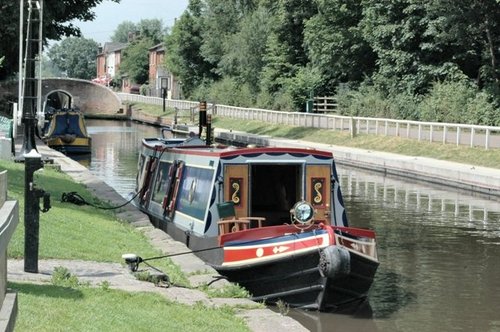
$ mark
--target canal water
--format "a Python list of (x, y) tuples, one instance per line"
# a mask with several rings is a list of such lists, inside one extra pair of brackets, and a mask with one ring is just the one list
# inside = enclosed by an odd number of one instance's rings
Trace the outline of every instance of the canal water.
[[(312, 331), (500, 331), (500, 204), (498, 199), (479, 196), (449, 188), (433, 186), (400, 178), (387, 177), (380, 174), (339, 166), (338, 169), (351, 226), (368, 227), (377, 231), (380, 266), (366, 304), (356, 312), (346, 315), (291, 310), (287, 313)], [(125, 197), (133, 190), (140, 140), (144, 137), (157, 137), (160, 129), (131, 122), (88, 120), (87, 125), (93, 140), (93, 150), (89, 168), (91, 172), (112, 186)]]

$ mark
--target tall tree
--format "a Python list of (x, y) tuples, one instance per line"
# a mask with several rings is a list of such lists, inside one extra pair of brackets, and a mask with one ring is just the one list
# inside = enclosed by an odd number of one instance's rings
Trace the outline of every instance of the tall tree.
[(318, 7), (318, 13), (307, 21), (304, 34), (304, 41), (312, 66), (322, 74), (323, 90), (317, 93), (332, 94), (339, 82), (359, 83), (372, 74), (376, 58), (369, 44), (365, 41), (359, 24), (363, 17), (361, 2), (346, 0), (314, 0)]
[(138, 31), (137, 25), (131, 21), (124, 21), (118, 25), (114, 31), (112, 36), (111, 37), (111, 41), (113, 42), (126, 43), (129, 41), (129, 35)]
[(166, 66), (173, 74), (177, 76), (182, 83), (184, 95), (189, 96), (195, 88), (206, 80), (211, 80), (214, 78), (213, 65), (204, 59), (201, 53), (201, 46), (203, 41), (202, 34), (203, 26), (202, 13), (204, 9), (203, 3), (198, 0), (191, 0), (187, 10), (180, 17), (165, 40), (166, 50), (166, 55), (165, 60)]
[(239, 22), (244, 16), (254, 8), (254, 1), (250, 0), (206, 0), (206, 5), (204, 9), (202, 36), (203, 42), (201, 46), (201, 52), (204, 59), (214, 66), (214, 72), (220, 75), (219, 66), (223, 56), (228, 48), (231, 44), (230, 40), (231, 36), (239, 30)]
[[(95, 14), (92, 10), (95, 6), (105, 1), (120, 2), (120, 0), (44, 0), (44, 40), (59, 40), (64, 37), (69, 36), (80, 36), (81, 32), (78, 27), (71, 22), (75, 20), (84, 21), (90, 21), (95, 18)], [(14, 73), (18, 70), (18, 52), (19, 34), (18, 30), (19, 6), (19, 1), (7, 0), (0, 0), (0, 30), (0, 54), (5, 55), (4, 67), (0, 69), (0, 80)]]
[(257, 93), (259, 89), (261, 72), (264, 66), (264, 61), (263, 56), (266, 50), (267, 39), (270, 34), (270, 25), (271, 19), (269, 11), (261, 7), (243, 18), (240, 24), (239, 31), (228, 38), (227, 49), (221, 59), (219, 66), (219, 70), (222, 75), (235, 77), (238, 82), (247, 84), (253, 93)]
[(90, 79), (96, 76), (96, 59), (97, 51), (99, 46), (97, 42), (91, 39), (87, 39), (82, 37), (69, 37), (56, 44), (50, 48), (47, 54), (48, 58), (61, 70), (66, 73), (67, 76), (73, 78)]
[(137, 29), (141, 38), (145, 37), (151, 39), (154, 44), (158, 44), (158, 43), (162, 42), (168, 30), (164, 26), (163, 21), (158, 19), (141, 19), (137, 25)]

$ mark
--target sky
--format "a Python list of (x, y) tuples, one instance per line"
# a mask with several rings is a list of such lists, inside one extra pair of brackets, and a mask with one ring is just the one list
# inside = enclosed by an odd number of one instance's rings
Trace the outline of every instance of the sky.
[(87, 22), (75, 21), (74, 24), (80, 28), (84, 37), (92, 39), (101, 44), (110, 41), (111, 36), (119, 24), (125, 21), (130, 21), (137, 23), (142, 19), (161, 19), (165, 27), (172, 27), (176, 18), (180, 17), (187, 7), (189, 0), (121, 0), (120, 4), (105, 0), (101, 4), (95, 7), (96, 17), (94, 21)]

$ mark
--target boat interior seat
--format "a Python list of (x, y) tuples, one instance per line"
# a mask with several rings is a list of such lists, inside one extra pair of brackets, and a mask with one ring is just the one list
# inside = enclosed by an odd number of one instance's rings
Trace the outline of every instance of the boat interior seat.
[(218, 221), (219, 231), (220, 235), (231, 232), (241, 231), (253, 227), (254, 223), (257, 227), (261, 228), (266, 219), (262, 217), (237, 217), (235, 211), (234, 202), (229, 201), (221, 203), (217, 204), (218, 211), (220, 220)]

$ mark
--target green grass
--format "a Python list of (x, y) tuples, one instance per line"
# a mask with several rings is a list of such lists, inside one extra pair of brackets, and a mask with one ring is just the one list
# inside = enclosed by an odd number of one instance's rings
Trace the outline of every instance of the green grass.
[[(235, 318), (233, 309), (225, 307), (219, 309), (209, 308), (200, 304), (193, 307), (172, 302), (157, 294), (147, 293), (130, 293), (109, 289), (109, 283), (104, 282), (99, 288), (93, 288), (86, 284), (82, 284), (63, 267), (54, 269), (51, 285), (47, 284), (37, 285), (25, 283), (9, 283), (8, 287), (18, 291), (19, 315), (16, 322), (16, 331), (249, 331), (242, 319)], [(39, 258), (78, 259), (105, 262), (122, 262), (121, 254), (131, 251), (144, 257), (157, 256), (162, 253), (151, 246), (145, 236), (131, 226), (116, 219), (111, 212), (101, 210), (88, 206), (79, 206), (60, 202), (61, 192), (78, 191), (86, 200), (95, 201), (83, 185), (76, 183), (65, 174), (46, 168), (35, 173), (35, 183), (38, 187), (50, 192), (52, 197), (52, 208), (49, 212), (40, 214), (40, 239)], [(0, 170), (8, 169), (8, 193), (9, 199), (19, 200), (20, 222), (10, 243), (8, 254), (10, 258), (22, 258), (24, 250), (24, 225), (23, 221), (24, 201), (24, 165), (0, 159)], [(185, 286), (190, 285), (186, 277), (179, 268), (167, 258), (154, 265), (167, 273), (173, 283)]]
[(39, 285), (19, 283), (9, 283), (9, 287), (18, 291), (19, 309), (19, 314), (16, 324), (16, 331), (176, 331), (249, 331), (243, 320), (235, 317), (233, 309), (225, 307), (219, 309), (209, 308), (202, 305), (188, 306), (172, 302), (157, 294), (141, 293), (131, 293), (109, 289), (108, 287), (92, 288), (85, 286), (68, 287), (53, 285)]
[[(110, 211), (100, 210), (90, 206), (78, 206), (68, 203), (61, 203), (61, 196), (63, 192), (77, 191), (88, 201), (95, 201), (83, 185), (76, 183), (68, 176), (53, 169), (46, 168), (35, 173), (34, 181), (37, 187), (48, 191), (51, 195), (52, 209), (46, 213), (40, 213), (39, 242), (39, 259), (76, 259), (103, 262), (116, 262), (123, 263), (121, 255), (125, 253), (135, 253), (143, 257), (157, 256), (163, 254), (149, 243), (145, 236), (127, 223), (118, 221)], [(24, 254), (24, 164), (18, 164), (0, 159), (0, 170), (8, 169), (8, 194), (11, 199), (19, 200), (20, 222), (10, 242), (8, 253), (9, 258), (22, 258)], [(164, 259), (154, 264), (168, 274), (174, 284), (189, 285), (186, 277), (179, 268), (168, 259)]]

